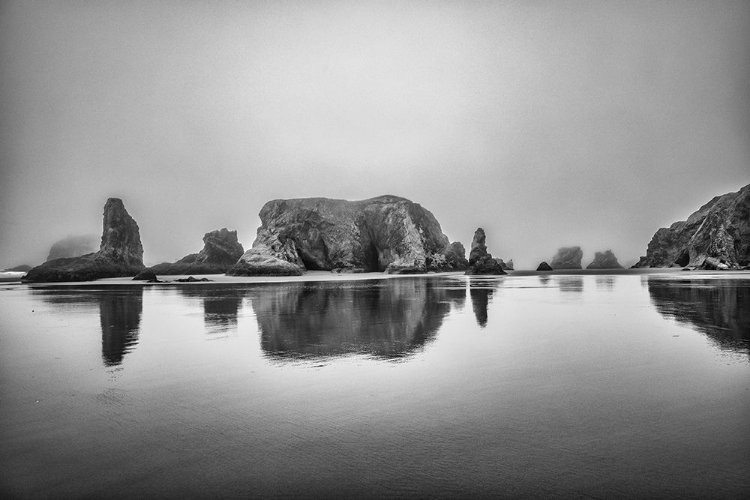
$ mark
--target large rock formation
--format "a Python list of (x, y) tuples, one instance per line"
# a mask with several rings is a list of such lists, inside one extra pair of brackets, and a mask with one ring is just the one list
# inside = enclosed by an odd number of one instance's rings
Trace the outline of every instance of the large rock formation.
[(491, 254), (487, 252), (485, 231), (479, 227), (475, 232), (472, 242), (469, 258), (469, 267), (466, 272), (467, 275), (499, 275), (506, 274), (499, 263), (493, 258)]
[(200, 252), (188, 255), (174, 263), (162, 263), (148, 268), (158, 275), (199, 274), (215, 274), (224, 273), (237, 262), (244, 253), (244, 248), (238, 241), (236, 231), (231, 231), (224, 228), (204, 234), (203, 239), (204, 247)]
[(559, 248), (556, 255), (554, 256), (550, 265), (554, 269), (582, 269), (581, 263), (583, 252), (579, 246), (574, 246), (572, 247), (563, 247)]
[(231, 275), (300, 275), (306, 270), (347, 270), (355, 272), (384, 271), (390, 273), (413, 273), (462, 269), (459, 247), (450, 245), (433, 214), (419, 205), (400, 197), (387, 195), (361, 201), (352, 201), (318, 198), (275, 200), (266, 203), (260, 212), (261, 225), (254, 244), (227, 273)]
[(623, 266), (620, 265), (614, 253), (610, 250), (606, 250), (605, 252), (596, 252), (594, 259), (585, 269), (621, 269)]
[(121, 200), (117, 198), (111, 198), (105, 203), (103, 221), (103, 232), (99, 251), (78, 257), (54, 259), (30, 270), (25, 277), (24, 281), (43, 282), (84, 281), (110, 277), (133, 276), (144, 268), (142, 260), (143, 252), (138, 225), (126, 211)]
[(91, 253), (96, 252), (100, 244), (100, 238), (96, 235), (86, 235), (82, 236), (69, 236), (53, 244), (46, 261), (62, 258), (76, 257)]
[(736, 192), (715, 197), (684, 221), (675, 222), (670, 227), (657, 230), (648, 245), (647, 252), (634, 267), (704, 266), (708, 268), (739, 268), (750, 264), (750, 184)]

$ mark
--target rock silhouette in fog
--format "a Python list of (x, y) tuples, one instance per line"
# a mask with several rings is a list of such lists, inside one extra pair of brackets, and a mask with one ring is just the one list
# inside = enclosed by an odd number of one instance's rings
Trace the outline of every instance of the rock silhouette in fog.
[(574, 246), (570, 247), (562, 247), (558, 249), (557, 253), (553, 258), (550, 265), (552, 269), (582, 269), (581, 261), (582, 259), (583, 253), (580, 246)]
[(82, 236), (69, 236), (54, 243), (51, 248), (46, 261), (54, 260), (60, 258), (66, 258), (77, 257), (98, 251), (101, 240), (99, 236), (95, 235), (84, 235)]
[(593, 261), (585, 269), (621, 269), (623, 266), (620, 265), (614, 253), (610, 250), (606, 250), (605, 252), (595, 252), (595, 256)]

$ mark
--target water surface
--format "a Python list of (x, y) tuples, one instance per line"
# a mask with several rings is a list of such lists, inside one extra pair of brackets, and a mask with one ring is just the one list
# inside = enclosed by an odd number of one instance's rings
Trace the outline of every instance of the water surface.
[(3, 286), (0, 292), (0, 477), (5, 497), (269, 497), (350, 496), (393, 497), (656, 497), (743, 498), (750, 490), (750, 427), (750, 280), (747, 275), (553, 275), (486, 278), (454, 276), (290, 283), (163, 285), (103, 284), (51, 287)]

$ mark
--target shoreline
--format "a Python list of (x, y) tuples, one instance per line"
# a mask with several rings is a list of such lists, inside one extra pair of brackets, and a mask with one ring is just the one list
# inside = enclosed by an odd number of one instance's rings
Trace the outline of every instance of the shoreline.
[[(526, 270), (509, 271), (504, 275), (467, 275), (462, 271), (452, 272), (413, 274), (389, 274), (382, 272), (347, 274), (333, 273), (329, 271), (309, 271), (301, 276), (228, 276), (224, 274), (200, 275), (156, 275), (160, 282), (135, 281), (130, 277), (106, 278), (93, 281), (71, 282), (24, 282), (19, 279), (8, 281), (0, 281), (4, 285), (26, 285), (32, 288), (67, 287), (72, 286), (148, 286), (217, 285), (283, 283), (380, 280), (406, 278), (457, 277), (466, 276), (470, 279), (474, 278), (485, 279), (489, 278), (500, 279), (507, 277), (591, 275), (651, 275), (678, 276), (687, 278), (697, 276), (704, 278), (739, 277), (750, 277), (750, 271), (742, 270), (702, 270), (684, 271), (680, 268), (638, 268), (636, 269), (604, 269), (598, 270), (576, 269), (544, 271)], [(190, 276), (200, 279), (205, 278), (210, 281), (182, 282), (175, 281)]]

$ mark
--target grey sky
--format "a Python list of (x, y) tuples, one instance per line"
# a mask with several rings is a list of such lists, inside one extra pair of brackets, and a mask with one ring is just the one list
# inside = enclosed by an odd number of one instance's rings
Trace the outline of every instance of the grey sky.
[(223, 227), (237, 230), (246, 249), (254, 241), (260, 207), (269, 199), (318, 196), (357, 200), (389, 193), (406, 197), (433, 211), (449, 238), (469, 244), (475, 228), (484, 227), (493, 256), (513, 259), (519, 268), (532, 268), (564, 245), (581, 244), (586, 265), (596, 251), (612, 248), (622, 263), (642, 256), (655, 229), (685, 217), (715, 195), (737, 190), (750, 180), (750, 2), (90, 2), (2, 2), (0, 11), (0, 267), (43, 262), (52, 243), (69, 234), (100, 233), (102, 208), (108, 196), (119, 196), (140, 226), (147, 264), (175, 260), (202, 247), (202, 234)]

